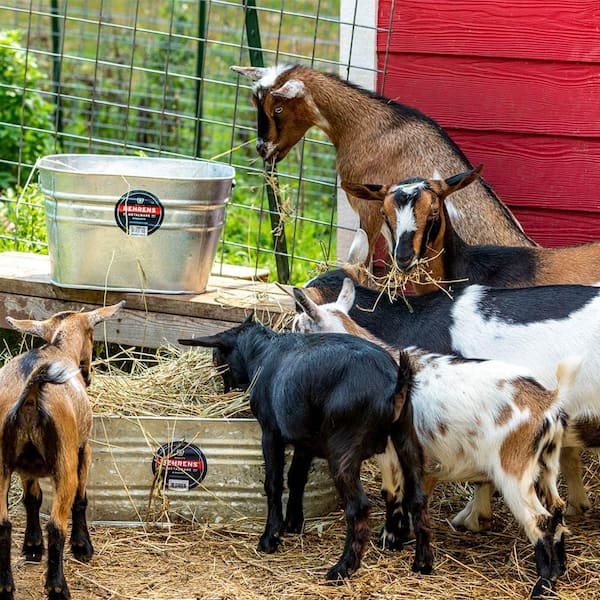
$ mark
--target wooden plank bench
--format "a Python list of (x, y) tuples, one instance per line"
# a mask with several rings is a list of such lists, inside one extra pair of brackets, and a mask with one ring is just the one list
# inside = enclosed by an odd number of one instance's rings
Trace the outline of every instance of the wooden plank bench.
[[(206, 293), (200, 294), (152, 294), (64, 288), (52, 284), (50, 280), (50, 262), (48, 256), (17, 252), (0, 252), (0, 327), (9, 328), (5, 317), (42, 319), (62, 310), (87, 310), (126, 299), (126, 304), (118, 319), (107, 322), (95, 331), (95, 339), (121, 344), (155, 348), (168, 343), (175, 344), (178, 338), (195, 335), (211, 335), (242, 321), (251, 310), (255, 310), (257, 318), (262, 322), (277, 326), (293, 311), (293, 300), (274, 284), (254, 279), (254, 269), (222, 266), (218, 269), (224, 275), (210, 275)], [(264, 278), (264, 272), (258, 274), (258, 279)]]

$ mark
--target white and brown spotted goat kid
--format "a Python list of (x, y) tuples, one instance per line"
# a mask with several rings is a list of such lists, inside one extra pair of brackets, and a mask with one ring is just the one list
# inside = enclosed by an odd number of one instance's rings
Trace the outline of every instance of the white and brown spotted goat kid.
[(43, 321), (7, 319), (14, 328), (43, 338), (48, 343), (12, 358), (0, 371), (0, 598), (8, 600), (14, 598), (14, 584), (11, 567), (11, 524), (8, 511), (8, 492), (13, 471), (21, 477), (27, 519), (22, 554), (29, 560), (40, 561), (44, 550), (39, 514), (42, 498), (39, 478), (50, 477), (54, 490), (52, 508), (47, 526), (48, 546), (48, 565), (45, 586), (48, 597), (56, 600), (69, 598), (70, 594), (63, 572), (63, 553), (67, 532), (67, 518), (72, 516), (71, 551), (80, 560), (90, 560), (93, 551), (86, 520), (86, 484), (91, 455), (89, 440), (92, 426), (92, 411), (86, 390), (90, 380), (89, 368), (92, 356), (94, 326), (116, 314), (123, 303), (86, 312), (61, 312)]
[[(401, 272), (410, 273), (420, 261), (430, 273), (429, 279), (422, 276), (420, 282), (415, 285), (415, 292), (420, 295), (450, 284), (465, 283), (488, 285), (494, 287), (525, 287), (554, 284), (594, 284), (600, 281), (600, 242), (557, 248), (528, 248), (520, 246), (476, 245), (468, 244), (459, 233), (459, 216), (453, 204), (455, 196), (448, 197), (479, 179), (482, 165), (477, 168), (443, 179), (435, 175), (430, 179), (412, 177), (394, 185), (365, 185), (341, 182), (347, 193), (380, 206), (384, 216), (383, 231), (397, 267)], [(470, 210), (477, 213), (479, 207), (474, 202)], [(463, 206), (462, 215), (468, 209)], [(418, 277), (421, 270), (415, 270)]]
[[(532, 597), (539, 597), (565, 570), (563, 511), (565, 506), (556, 488), (560, 452), (567, 415), (581, 413), (580, 396), (572, 392), (581, 364), (581, 357), (569, 357), (560, 362), (557, 369), (558, 389), (548, 391), (533, 378), (529, 369), (495, 360), (477, 360), (430, 353), (414, 348), (406, 348), (414, 370), (414, 382), (409, 392), (417, 435), (424, 449), (426, 460), (426, 491), (431, 492), (437, 481), (492, 481), (501, 492), (508, 507), (524, 529), (535, 550), (538, 579)], [(398, 353), (384, 344), (354, 322), (347, 314), (354, 301), (354, 285), (346, 278), (338, 302), (319, 306), (304, 294), (304, 290), (296, 288), (293, 293), (305, 312), (296, 316), (292, 329), (305, 333), (328, 332), (344, 332), (369, 339), (388, 349), (394, 356)], [(388, 527), (403, 533), (402, 528), (390, 518), (390, 510), (395, 510), (398, 523), (402, 518), (402, 486), (396, 475), (394, 450), (388, 445), (385, 458), (379, 464), (384, 468), (382, 493), (388, 504)]]
[[(436, 168), (446, 175), (470, 168), (468, 160), (439, 124), (417, 110), (363, 89), (332, 74), (320, 72), (303, 66), (280, 65), (267, 68), (231, 66), (233, 70), (253, 80), (253, 101), (257, 109), (257, 150), (266, 162), (281, 161), (312, 126), (318, 127), (329, 137), (336, 149), (336, 168), (342, 180), (357, 182), (370, 181), (391, 184), (415, 174), (428, 175)], [(515, 218), (486, 182), (482, 181), (456, 195), (455, 203), (462, 216), (455, 225), (461, 236), (471, 243), (490, 243), (535, 246), (534, 242), (526, 236)], [(384, 222), (379, 207), (349, 193), (348, 199), (368, 237), (370, 258)]]

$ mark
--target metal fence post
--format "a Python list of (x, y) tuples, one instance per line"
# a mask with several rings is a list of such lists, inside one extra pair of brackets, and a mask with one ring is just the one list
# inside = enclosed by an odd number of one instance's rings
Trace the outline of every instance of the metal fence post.
[[(277, 173), (274, 163), (267, 174), (267, 166), (265, 164), (266, 186), (269, 208), (278, 282), (283, 283), (288, 283), (290, 279), (287, 244), (284, 225), (281, 218), (281, 206), (277, 190)], [(244, 0), (246, 30), (248, 41), (250, 62), (253, 67), (264, 67), (264, 62), (255, 0)]]

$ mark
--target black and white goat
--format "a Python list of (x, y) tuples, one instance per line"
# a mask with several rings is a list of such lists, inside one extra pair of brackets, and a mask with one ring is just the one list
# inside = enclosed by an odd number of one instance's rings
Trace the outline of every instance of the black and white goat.
[[(422, 490), (423, 456), (412, 423), (412, 407), (405, 400), (412, 376), (405, 363), (398, 368), (388, 353), (375, 345), (346, 335), (308, 336), (297, 334), (278, 334), (248, 318), (243, 324), (213, 336), (180, 340), (181, 344), (215, 348), (215, 363), (228, 366), (232, 381), (238, 386), (247, 386), (252, 382), (250, 406), (262, 429), (262, 443), (265, 465), (265, 489), (268, 505), (267, 523), (258, 546), (259, 550), (270, 553), (275, 551), (284, 532), (300, 532), (303, 525), (303, 495), (310, 465), (314, 456), (326, 457), (333, 480), (344, 504), (347, 528), (344, 550), (338, 562), (327, 572), (327, 579), (336, 580), (350, 576), (358, 568), (368, 535), (368, 500), (360, 482), (360, 468), (363, 460), (383, 451), (389, 436), (397, 453), (405, 482), (405, 493), (415, 519), (416, 551), (413, 570), (428, 574), (433, 568), (427, 500)], [(288, 474), (289, 499), (284, 521), (281, 500), (283, 486), (284, 448), (286, 444), (294, 445), (294, 454)]]
[[(544, 387), (553, 390), (556, 386), (555, 366), (566, 357), (574, 355), (589, 356), (586, 381), (578, 386), (582, 404), (594, 405), (595, 398), (600, 396), (600, 353), (593, 350), (598, 347), (598, 332), (600, 328), (600, 288), (571, 285), (542, 286), (518, 289), (497, 289), (474, 285), (455, 290), (452, 298), (442, 291), (393, 301), (375, 290), (357, 285), (355, 302), (349, 313), (353, 320), (383, 342), (396, 349), (414, 346), (433, 352), (458, 355), (468, 358), (493, 359), (527, 367)], [(568, 515), (588, 510), (590, 504), (582, 481), (579, 451), (573, 446), (588, 447), (600, 443), (600, 416), (590, 415), (574, 434), (581, 441), (563, 449), (561, 456), (561, 470), (568, 487)], [(336, 302), (345, 278), (352, 275), (352, 269), (337, 269), (322, 274), (307, 283), (306, 291), (317, 304)], [(482, 485), (467, 508), (457, 516), (455, 523), (477, 532), (488, 526), (491, 515), (491, 489)]]
[(11, 566), (11, 524), (8, 511), (8, 494), (12, 473), (17, 472), (21, 479), (27, 519), (22, 551), (27, 560), (40, 561), (44, 550), (39, 514), (43, 494), (38, 481), (41, 477), (50, 477), (54, 490), (52, 508), (47, 526), (48, 544), (48, 565), (45, 586), (48, 597), (55, 600), (68, 599), (70, 595), (63, 571), (63, 553), (67, 532), (67, 518), (72, 516), (71, 551), (80, 560), (88, 561), (94, 553), (86, 522), (86, 482), (91, 459), (90, 438), (92, 423), (92, 409), (85, 389), (90, 382), (89, 368), (92, 356), (93, 326), (117, 314), (124, 302), (116, 305), (97, 309), (86, 313), (62, 312), (42, 321), (7, 319), (15, 329), (41, 337), (46, 341), (45, 345), (12, 358), (0, 370), (0, 598), (7, 600), (14, 598), (14, 584)]
[[(548, 391), (535, 380), (527, 368), (495, 360), (477, 360), (430, 353), (414, 347), (406, 348), (415, 375), (409, 393), (416, 431), (425, 453), (426, 491), (429, 495), (438, 481), (493, 481), (512, 513), (524, 529), (535, 550), (538, 579), (532, 597), (540, 597), (546, 589), (551, 589), (557, 577), (565, 571), (564, 529), (562, 516), (564, 504), (557, 491), (559, 458), (567, 416), (586, 410), (574, 385), (582, 360), (581, 356), (565, 358), (557, 367), (558, 390)], [(303, 333), (347, 333), (376, 342), (389, 351), (398, 354), (355, 323), (347, 314), (354, 301), (354, 284), (347, 278), (336, 302), (320, 306), (311, 301), (302, 289), (294, 288), (294, 295), (304, 311), (295, 318), (293, 329)], [(400, 491), (393, 500), (397, 509), (401, 502), (401, 485), (397, 481), (396, 488)], [(393, 465), (395, 457), (388, 452), (387, 460)], [(594, 408), (600, 414), (600, 396)]]

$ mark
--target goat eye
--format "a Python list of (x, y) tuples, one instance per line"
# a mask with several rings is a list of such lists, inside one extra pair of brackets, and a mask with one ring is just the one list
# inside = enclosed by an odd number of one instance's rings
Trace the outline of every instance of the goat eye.
[(275, 114), (281, 114), (283, 111), (283, 107), (281, 106), (279, 106), (275, 108), (274, 111)]

